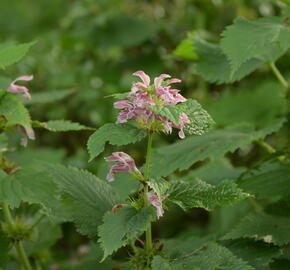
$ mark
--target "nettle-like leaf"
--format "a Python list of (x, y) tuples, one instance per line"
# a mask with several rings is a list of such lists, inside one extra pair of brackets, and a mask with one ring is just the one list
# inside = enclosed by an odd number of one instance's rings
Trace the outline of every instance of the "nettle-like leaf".
[(104, 149), (106, 142), (109, 142), (110, 144), (119, 146), (137, 142), (143, 139), (147, 134), (145, 131), (134, 126), (129, 124), (116, 124), (110, 123), (106, 124), (93, 133), (90, 137), (87, 144), (88, 150), (90, 157), (90, 161), (97, 157), (100, 153), (104, 151)]
[(232, 253), (246, 261), (257, 270), (265, 270), (273, 260), (273, 258), (281, 257), (281, 251), (278, 247), (271, 244), (266, 243), (262, 241), (257, 241), (250, 239), (239, 239), (237, 240), (231, 240), (223, 241), (222, 244), (232, 252)]
[(123, 246), (143, 233), (147, 228), (151, 222), (155, 220), (156, 216), (156, 212), (151, 206), (145, 207), (138, 211), (132, 207), (126, 206), (119, 210), (115, 213), (108, 213), (104, 215), (103, 224), (99, 228), (99, 241), (104, 251), (104, 255), (103, 260), (117, 250)]
[(233, 203), (247, 198), (251, 196), (250, 194), (244, 192), (234, 183), (230, 180), (226, 180), (222, 181), (219, 185), (215, 186), (206, 183), (206, 182), (199, 180), (187, 182), (177, 181), (172, 183), (169, 192), (168, 190), (169, 195), (168, 200), (169, 200), (178, 205), (185, 210), (192, 208), (203, 208), (209, 211), (213, 210), (219, 206), (225, 206)]
[(7, 262), (9, 257), (8, 254), (10, 250), (10, 241), (4, 233), (0, 226), (0, 270)]
[(74, 131), (86, 130), (90, 130), (94, 129), (86, 126), (84, 126), (76, 122), (72, 122), (69, 120), (50, 120), (50, 121), (40, 123), (38, 122), (34, 124), (38, 124), (37, 125), (46, 129), (53, 132), (61, 132)]
[(33, 98), (28, 100), (26, 100), (25, 99), (24, 104), (44, 104), (56, 102), (61, 100), (69, 96), (74, 93), (75, 90), (73, 89), (66, 89), (64, 90), (59, 90), (49, 91), (41, 93), (33, 93)]
[(256, 213), (252, 213), (245, 217), (235, 228), (225, 235), (222, 239), (227, 240), (232, 239), (247, 238), (251, 238), (257, 240), (262, 240), (267, 243), (272, 243), (276, 245), (282, 246), (290, 242), (290, 219), (285, 217), (269, 215), (261, 212)]
[(246, 173), (239, 179), (238, 183), (241, 188), (246, 191), (254, 194), (257, 199), (263, 199), (272, 201), (275, 199), (277, 200), (282, 198), (284, 196), (290, 196), (290, 165), (288, 160), (281, 161), (276, 157), (261, 164), (257, 167), (251, 170)]
[(191, 135), (202, 135), (210, 129), (214, 123), (213, 119), (211, 117), (202, 107), (196, 100), (189, 99), (185, 102), (181, 103), (177, 105), (159, 106), (151, 106), (150, 109), (155, 113), (163, 116), (167, 118), (171, 121), (176, 125), (179, 125), (180, 119), (180, 114), (185, 113), (190, 120), (190, 123), (185, 124), (185, 132)]
[(35, 42), (29, 42), (31, 43), (26, 43), (15, 45), (2, 45), (0, 48), (0, 68), (4, 68), (17, 62), (23, 58), (30, 48), (31, 46), (35, 44)]
[(254, 58), (262, 59), (266, 61), (274, 61), (289, 49), (290, 45), (290, 27), (284, 23), (282, 18), (274, 17), (268, 17), (259, 19), (255, 21), (249, 21), (243, 18), (239, 17), (234, 22), (234, 24), (226, 28), (226, 29), (222, 34), (221, 47), (223, 51), (227, 56), (230, 61), (233, 73), (237, 71), (247, 60)]
[(192, 41), (193, 37), (195, 37), (195, 33), (190, 33), (187, 38), (182, 41), (181, 42), (174, 51), (172, 55), (175, 57), (179, 58), (183, 58), (193, 60), (197, 60), (199, 56), (198, 56), (196, 52), (195, 45)]
[(110, 211), (114, 205), (122, 202), (114, 192), (111, 186), (104, 181), (98, 178), (86, 170), (82, 170), (72, 167), (67, 167), (59, 165), (49, 164), (44, 164), (42, 165), (46, 172), (52, 175), (58, 185), (63, 197), (63, 203), (68, 214), (71, 220), (75, 222), (77, 229), (80, 233), (88, 236), (92, 238), (96, 238), (98, 231), (98, 227), (102, 222), (102, 218), (105, 212)]
[(252, 142), (263, 138), (267, 135), (279, 130), (284, 123), (284, 119), (274, 121), (269, 125), (263, 129), (255, 131), (253, 126), (248, 124), (242, 124), (236, 125), (220, 130), (214, 130), (202, 136), (196, 136), (188, 138), (168, 146), (165, 146), (158, 149), (153, 153), (151, 165), (151, 176), (166, 176), (178, 169), (181, 171), (187, 169), (197, 161), (201, 161), (207, 158), (217, 159), (223, 156), (228, 152), (232, 152), (241, 147), (244, 147), (248, 145)]
[(36, 204), (40, 205), (48, 216), (54, 220), (58, 220), (65, 221), (67, 218), (62, 207), (58, 199), (57, 185), (53, 181), (52, 177), (45, 172), (36, 171), (31, 168), (29, 169), (23, 169), (15, 174), (9, 175), (1, 174), (0, 183), (0, 201), (4, 201), (8, 203), (12, 208), (19, 207), (21, 202), (26, 202), (32, 204)]
[[(227, 270), (256, 270), (251, 266), (247, 262), (236, 256), (232, 252), (226, 248), (216, 243), (211, 242), (204, 245), (195, 250), (176, 259), (165, 262), (159, 258), (154, 258), (154, 264), (160, 266), (165, 266), (164, 270), (165, 269), (176, 270), (220, 270), (220, 269)], [(157, 268), (153, 268), (153, 270), (157, 270)]]
[(262, 65), (264, 61), (257, 59), (251, 59), (242, 64), (236, 71), (231, 74), (231, 68), (230, 63), (226, 56), (223, 52), (219, 45), (213, 44), (206, 41), (198, 37), (194, 37), (193, 42), (195, 46), (198, 58), (195, 64), (195, 69), (196, 73), (206, 80), (212, 83), (222, 84), (223, 83), (232, 83), (240, 80), (251, 73)]
[(152, 270), (171, 270), (175, 269), (173, 265), (172, 267), (170, 261), (160, 256), (155, 256), (152, 261)]
[(31, 119), (28, 111), (15, 95), (12, 94), (5, 91), (0, 91), (0, 115), (4, 116), (7, 121), (7, 125), (9, 126), (20, 125), (25, 128), (25, 129), (29, 134), (32, 130), (31, 123)]
[(165, 195), (168, 190), (170, 186), (170, 182), (169, 182), (164, 179), (160, 177), (156, 178), (150, 178), (148, 182), (149, 187), (153, 189), (157, 195), (161, 198), (164, 194)]

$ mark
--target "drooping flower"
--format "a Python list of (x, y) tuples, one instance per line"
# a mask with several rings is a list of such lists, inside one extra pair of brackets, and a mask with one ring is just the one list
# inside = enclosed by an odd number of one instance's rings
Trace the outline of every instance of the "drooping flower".
[(22, 146), (26, 147), (28, 143), (28, 139), (35, 140), (35, 134), (33, 129), (32, 128), (24, 127), (20, 125), (17, 125), (16, 128), (17, 128), (19, 132), (22, 136), (20, 143)]
[(163, 127), (163, 131), (167, 133), (171, 133), (173, 128), (179, 129), (179, 138), (185, 138), (184, 131), (183, 131), (185, 124), (191, 122), (185, 113), (180, 115), (180, 120), (179, 125), (173, 124), (170, 120), (163, 116), (153, 112), (152, 107), (156, 105), (161, 106), (176, 105), (187, 100), (180, 93), (179, 95), (180, 90), (171, 88), (171, 84), (180, 83), (180, 79), (175, 78), (169, 79), (172, 77), (167, 74), (162, 74), (154, 79), (154, 83), (150, 86), (150, 77), (143, 71), (138, 71), (132, 74), (139, 77), (143, 82), (134, 82), (130, 92), (126, 99), (121, 100), (114, 103), (114, 107), (121, 110), (118, 116), (117, 123), (124, 123), (130, 120), (135, 120), (142, 123), (142, 127), (151, 128), (152, 123), (160, 123)]
[(159, 197), (154, 191), (155, 190), (150, 190), (147, 194), (148, 202), (157, 209), (157, 217), (158, 219), (163, 216), (164, 212), (163, 206), (162, 205), (162, 201), (169, 196), (167, 194), (162, 196), (162, 198)]
[(142, 175), (136, 166), (134, 159), (129, 155), (123, 152), (113, 152), (111, 156), (105, 158), (106, 161), (109, 162), (116, 162), (116, 164), (115, 164), (111, 167), (106, 179), (110, 182), (114, 181), (114, 174), (116, 173), (125, 172), (129, 172), (135, 175)]
[(8, 88), (8, 92), (13, 93), (23, 93), (23, 97), (26, 99), (30, 99), (31, 97), (31, 95), (29, 93), (29, 89), (24, 86), (22, 86), (15, 84), (18, 81), (29, 81), (33, 79), (33, 76), (31, 75), (23, 75), (17, 78), (10, 84)]

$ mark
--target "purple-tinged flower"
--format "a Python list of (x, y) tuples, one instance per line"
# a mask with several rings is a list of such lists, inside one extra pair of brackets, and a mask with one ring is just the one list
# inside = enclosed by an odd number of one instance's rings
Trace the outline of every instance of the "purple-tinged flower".
[(135, 164), (135, 162), (133, 158), (127, 154), (123, 152), (115, 152), (110, 156), (105, 158), (106, 161), (109, 162), (116, 162), (116, 164), (111, 167), (106, 179), (110, 182), (114, 181), (114, 173), (127, 172), (129, 172), (136, 175), (136, 174), (141, 175), (140, 171), (137, 168)]
[(162, 198), (159, 197), (154, 191), (155, 190), (150, 190), (147, 194), (148, 202), (157, 209), (157, 217), (158, 219), (163, 216), (164, 212), (163, 206), (162, 205), (162, 201), (169, 196), (166, 194), (162, 196)]
[(145, 90), (149, 88), (150, 86), (150, 77), (143, 71), (138, 71), (132, 74), (141, 78), (140, 79), (144, 82), (137, 82), (133, 83), (132, 90), (131, 88), (132, 93), (134, 93), (140, 90)]
[(10, 84), (8, 88), (8, 92), (13, 93), (23, 93), (23, 97), (26, 99), (30, 99), (31, 97), (31, 95), (29, 93), (29, 89), (24, 86), (22, 86), (15, 84), (18, 81), (29, 81), (33, 79), (33, 76), (31, 75), (24, 75), (17, 78)]
[(176, 127), (180, 129), (179, 133), (178, 134), (181, 139), (184, 139), (185, 137), (184, 130), (183, 130), (185, 125), (183, 124), (188, 123), (190, 123), (190, 119), (188, 117), (185, 113), (182, 113), (180, 116), (180, 121), (178, 126)]
[(24, 127), (20, 125), (17, 125), (16, 127), (20, 133), (20, 134), (24, 136), (21, 139), (20, 144), (25, 147), (26, 147), (28, 143), (28, 139), (35, 140), (35, 134), (33, 129), (32, 128)]

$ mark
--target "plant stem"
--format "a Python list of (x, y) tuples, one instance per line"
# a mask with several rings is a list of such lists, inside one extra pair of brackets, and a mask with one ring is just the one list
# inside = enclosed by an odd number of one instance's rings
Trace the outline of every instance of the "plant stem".
[[(19, 261), (24, 270), (32, 270), (32, 268), (29, 261), (22, 244), (21, 241), (16, 241), (13, 243), (14, 245), (18, 255)], [(9, 227), (13, 230), (14, 226), (14, 222), (8, 205), (6, 202), (3, 202), (2, 207), (4, 218)]]
[(285, 78), (283, 76), (277, 67), (274, 62), (270, 62), (270, 66), (273, 72), (281, 84), (282, 85), (287, 89), (289, 88), (289, 84)]
[(274, 148), (266, 142), (262, 140), (260, 140), (259, 139), (258, 144), (264, 148), (268, 153), (272, 154), (276, 152), (276, 149)]
[[(144, 176), (146, 181), (150, 180), (149, 179), (150, 166), (152, 147), (153, 137), (153, 133), (151, 132), (149, 132), (147, 147), (146, 160)], [(146, 238), (145, 247), (147, 255), (148, 255), (151, 253), (152, 249), (152, 235), (151, 224), (150, 224), (147, 229), (146, 232)], [(148, 185), (146, 182), (144, 189), (144, 204), (147, 205), (149, 204), (147, 196), (148, 190)]]
[(39, 226), (39, 224), (46, 216), (47, 215), (43, 214), (31, 225), (30, 230), (31, 232), (38, 224)]

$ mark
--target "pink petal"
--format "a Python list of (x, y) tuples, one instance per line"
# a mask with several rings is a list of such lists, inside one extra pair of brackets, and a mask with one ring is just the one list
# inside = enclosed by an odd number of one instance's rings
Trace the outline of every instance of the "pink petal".
[(146, 88), (150, 87), (150, 77), (143, 71), (135, 71), (137, 72), (133, 73), (133, 75), (140, 77), (140, 78), (144, 83), (146, 87)]
[(181, 80), (176, 78), (173, 78), (169, 80), (168, 83), (169, 84), (178, 83), (183, 82)]
[(155, 88), (157, 89), (161, 86), (161, 82), (162, 83), (164, 79), (172, 77), (170, 75), (166, 74), (161, 74), (160, 76), (155, 78), (154, 81)]
[(33, 75), (23, 75), (18, 77), (11, 83), (14, 83), (18, 81), (28, 81), (33, 80)]
[(181, 139), (184, 139), (185, 138), (185, 134), (184, 133), (183, 128), (181, 128), (178, 134)]

